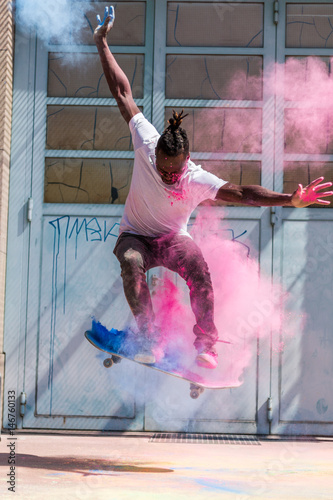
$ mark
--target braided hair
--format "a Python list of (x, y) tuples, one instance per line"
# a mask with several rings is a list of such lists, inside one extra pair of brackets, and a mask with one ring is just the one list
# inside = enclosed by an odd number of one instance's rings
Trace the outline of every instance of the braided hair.
[(166, 155), (171, 156), (177, 156), (180, 154), (184, 154), (187, 156), (189, 152), (189, 143), (187, 135), (185, 130), (180, 127), (182, 121), (188, 114), (184, 115), (184, 109), (179, 114), (173, 110), (173, 117), (168, 120), (169, 126), (165, 129), (163, 133), (160, 137), (157, 144), (157, 150), (162, 150)]

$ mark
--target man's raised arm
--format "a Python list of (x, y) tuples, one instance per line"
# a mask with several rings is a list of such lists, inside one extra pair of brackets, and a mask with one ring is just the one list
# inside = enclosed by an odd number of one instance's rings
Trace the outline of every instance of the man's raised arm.
[(240, 203), (255, 206), (288, 206), (300, 208), (306, 207), (315, 203), (323, 205), (329, 205), (330, 201), (321, 199), (324, 197), (329, 197), (333, 195), (333, 191), (321, 191), (332, 186), (332, 182), (321, 183), (325, 177), (320, 177), (304, 187), (300, 183), (298, 189), (291, 194), (283, 194), (269, 190), (261, 186), (253, 185), (244, 186), (227, 183), (220, 188), (215, 199), (233, 203)]
[(108, 46), (107, 40), (107, 36), (113, 25), (115, 16), (113, 7), (110, 7), (110, 13), (108, 7), (105, 7), (103, 22), (97, 15), (98, 25), (94, 33), (94, 38), (99, 54), (103, 69), (108, 85), (113, 96), (116, 100), (120, 111), (127, 123), (128, 123), (133, 116), (140, 112), (134, 101), (130, 85), (128, 79), (116, 61)]

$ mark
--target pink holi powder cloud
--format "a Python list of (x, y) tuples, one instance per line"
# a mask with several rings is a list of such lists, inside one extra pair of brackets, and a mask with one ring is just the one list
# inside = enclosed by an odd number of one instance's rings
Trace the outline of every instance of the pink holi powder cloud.
[[(229, 83), (227, 93), (229, 100), (247, 100), (249, 95), (255, 95), (257, 99), (261, 97), (263, 88), (268, 98), (277, 97), (277, 121), (284, 121), (284, 133), (285, 153), (331, 154), (333, 150), (333, 79), (329, 66), (332, 61), (327, 58), (317, 58), (313, 57), (299, 58), (288, 57), (285, 64), (274, 64), (265, 71), (264, 80), (261, 74), (257, 76), (247, 75), (245, 71), (236, 71)], [(232, 108), (206, 110), (202, 111), (202, 120), (209, 122), (209, 136), (221, 137), (221, 144), (215, 144), (214, 151), (255, 153), (261, 151), (261, 145), (262, 113), (260, 109), (252, 108)]]
[[(283, 306), (286, 296), (280, 285), (272, 285), (271, 278), (259, 273), (258, 261), (247, 254), (247, 249), (236, 241), (231, 241), (225, 238), (226, 223), (221, 227), (220, 219), (214, 220), (214, 215), (207, 210), (201, 211), (194, 227), (194, 238), (202, 250), (211, 272), (215, 296), (215, 319), (221, 337), (239, 344), (248, 344), (258, 337), (269, 338), (272, 331), (280, 332), (282, 325), (281, 321), (283, 317)], [(216, 225), (220, 225), (220, 231), (216, 231)]]
[(329, 69), (328, 60), (313, 57), (299, 58), (293, 58), (289, 57), (286, 61), (285, 65), (277, 65), (276, 68), (277, 75), (276, 82), (271, 84), (275, 94), (284, 98), (288, 101), (305, 101), (311, 107), (315, 105), (333, 108), (332, 97), (333, 99), (333, 81)]
[(193, 347), (194, 335), (192, 331), (195, 319), (190, 307), (186, 302), (186, 297), (183, 290), (176, 286), (169, 271), (165, 271), (163, 276), (160, 280), (157, 292), (152, 298), (156, 317), (156, 324), (161, 328), (159, 345), (155, 352), (155, 356), (159, 359), (162, 357), (167, 347), (171, 347), (172, 350), (178, 350), (184, 354), (190, 364), (190, 356), (193, 356)]
[[(219, 332), (220, 339), (231, 343), (217, 343), (221, 362), (214, 376), (224, 382), (241, 379), (245, 369), (254, 362), (257, 354), (257, 339), (270, 341), (272, 335), (272, 352), (278, 353), (283, 349), (285, 339), (294, 334), (288, 330), (289, 316), (285, 309), (287, 295), (279, 285), (272, 286), (270, 277), (259, 276), (258, 261), (248, 256), (247, 247), (227, 239), (226, 223), (221, 230), (221, 219), (214, 216), (213, 211), (206, 209), (201, 211), (191, 232), (194, 239), (202, 250), (211, 272), (215, 297), (215, 322)], [(157, 322), (161, 329), (161, 342), (155, 354), (159, 360), (169, 345), (181, 352), (186, 364), (191, 364), (195, 356), (193, 327), (195, 319), (190, 307), (187, 288), (176, 286), (167, 270), (153, 299)]]
[(285, 153), (327, 154), (333, 150), (333, 81), (329, 69), (327, 60), (311, 57), (301, 59), (288, 58), (285, 65), (277, 65), (275, 82), (273, 79), (274, 74), (273, 68), (267, 82), (274, 94), (279, 97), (284, 98), (286, 106), (292, 106), (284, 110), (285, 138)]

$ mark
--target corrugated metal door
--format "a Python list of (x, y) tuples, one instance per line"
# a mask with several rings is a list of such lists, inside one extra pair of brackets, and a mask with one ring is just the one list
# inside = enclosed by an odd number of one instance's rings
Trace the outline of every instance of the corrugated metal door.
[[(209, 207), (218, 226), (207, 228), (257, 260), (262, 275), (272, 276), (290, 293), (286, 310), (294, 335), (286, 338), (282, 329), (279, 338), (256, 338), (251, 347), (251, 360), (245, 372), (243, 385), (238, 389), (205, 392), (198, 400), (190, 400), (188, 383), (124, 362), (110, 370), (103, 369), (101, 356), (82, 338), (92, 315), (109, 326), (121, 327), (131, 318), (123, 294), (118, 264), (112, 253), (130, 179), (133, 155), (129, 134), (101, 78), (101, 70), (88, 28), (80, 44), (62, 45), (54, 41), (46, 47), (32, 34), (28, 38), (17, 32), (16, 45), (12, 159), (5, 334), (6, 370), (5, 389), (27, 394), (25, 415), (18, 425), (31, 428), (164, 430), (210, 432), (268, 433), (270, 428), (267, 416), (267, 400), (272, 397), (273, 411), (272, 431), (315, 434), (332, 433), (332, 398), (330, 390), (332, 358), (332, 341), (329, 304), (332, 293), (330, 209), (315, 208), (300, 210), (226, 206)], [(294, 190), (296, 181), (305, 183), (319, 172), (331, 176), (331, 139), (329, 125), (318, 145), (307, 150), (290, 136), (297, 112), (305, 106), (296, 95), (286, 98), (271, 86), (277, 75), (276, 63), (284, 63), (286, 58), (315, 55), (323, 60), (330, 75), (331, 19), (332, 2), (279, 2), (279, 24), (273, 2), (157, 1), (118, 2), (118, 19), (126, 19), (125, 28), (136, 18), (135, 28), (118, 32), (113, 49), (131, 80), (136, 101), (161, 132), (172, 108), (184, 108), (189, 114), (186, 125), (190, 138), (192, 160), (232, 182), (261, 185), (281, 192)], [(308, 68), (300, 63), (298, 77), (307, 80)], [(33, 200), (32, 222), (27, 221), (28, 198)], [(252, 319), (263, 313), (257, 310), (249, 312)], [(281, 353), (274, 348), (284, 342)], [(180, 290), (184, 286), (174, 277)], [(242, 126), (233, 134), (236, 123)]]

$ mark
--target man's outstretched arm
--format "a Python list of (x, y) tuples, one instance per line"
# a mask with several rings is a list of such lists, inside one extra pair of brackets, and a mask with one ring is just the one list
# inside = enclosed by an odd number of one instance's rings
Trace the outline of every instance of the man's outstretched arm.
[(94, 40), (96, 44), (106, 79), (111, 92), (113, 96), (116, 100), (120, 111), (127, 123), (128, 123), (133, 116), (140, 112), (140, 111), (134, 101), (130, 85), (128, 79), (116, 61), (108, 46), (107, 39), (107, 35), (113, 26), (114, 18), (114, 8), (110, 6), (110, 13), (108, 7), (105, 7), (103, 22), (98, 15), (97, 18), (99, 23), (94, 33)]
[(255, 206), (287, 206), (300, 208), (308, 206), (315, 203), (325, 205), (331, 204), (330, 202), (321, 198), (333, 195), (333, 191), (322, 192), (322, 190), (332, 186), (331, 182), (320, 184), (325, 179), (322, 176), (304, 187), (300, 184), (297, 190), (292, 194), (283, 194), (269, 190), (261, 186), (253, 185), (243, 186), (227, 183), (220, 188), (215, 199), (233, 203), (238, 203)]

